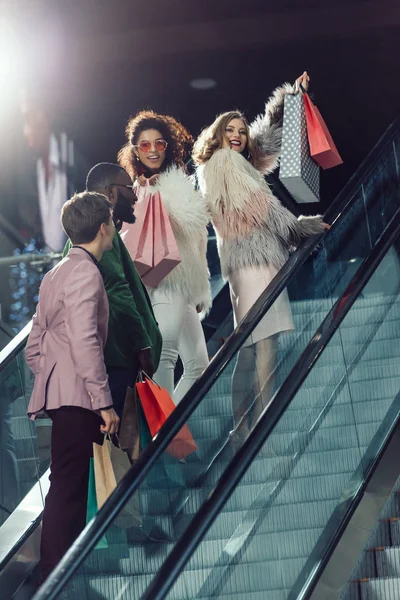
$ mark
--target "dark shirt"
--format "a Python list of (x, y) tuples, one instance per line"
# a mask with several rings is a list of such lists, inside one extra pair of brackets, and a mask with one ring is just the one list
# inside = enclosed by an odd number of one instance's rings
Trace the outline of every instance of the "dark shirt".
[(91, 252), (79, 245), (74, 245), (71, 247), (75, 248), (80, 249), (88, 254), (98, 268), (104, 279), (104, 277), (102, 269), (100, 263), (97, 259)]

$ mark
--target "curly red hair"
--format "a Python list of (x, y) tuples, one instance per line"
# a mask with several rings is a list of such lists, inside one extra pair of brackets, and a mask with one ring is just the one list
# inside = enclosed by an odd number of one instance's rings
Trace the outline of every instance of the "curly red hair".
[(151, 110), (144, 110), (129, 119), (125, 132), (128, 141), (121, 149), (118, 154), (118, 162), (130, 175), (134, 181), (138, 176), (138, 161), (134, 151), (133, 146), (136, 144), (141, 132), (150, 129), (157, 129), (168, 143), (165, 160), (161, 170), (166, 170), (169, 166), (174, 165), (184, 168), (186, 158), (190, 153), (193, 142), (193, 138), (184, 126), (171, 116), (158, 114)]

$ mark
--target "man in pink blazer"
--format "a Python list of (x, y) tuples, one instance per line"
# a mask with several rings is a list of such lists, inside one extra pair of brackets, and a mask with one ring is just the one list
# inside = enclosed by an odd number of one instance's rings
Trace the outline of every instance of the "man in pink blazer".
[(115, 231), (110, 203), (105, 196), (90, 191), (76, 195), (62, 207), (62, 226), (74, 245), (67, 256), (45, 276), (40, 288), (39, 301), (26, 348), (26, 360), (36, 377), (27, 415), (32, 419), (45, 410), (52, 420), (51, 463), (51, 486), (45, 502), (42, 527), (41, 552), (41, 575), (43, 581), (55, 566), (85, 526), (89, 468), (93, 442), (102, 443), (102, 433), (116, 433), (119, 420), (114, 410), (104, 362), (103, 351), (107, 336), (109, 310), (107, 296), (98, 262), (105, 251), (111, 249)]

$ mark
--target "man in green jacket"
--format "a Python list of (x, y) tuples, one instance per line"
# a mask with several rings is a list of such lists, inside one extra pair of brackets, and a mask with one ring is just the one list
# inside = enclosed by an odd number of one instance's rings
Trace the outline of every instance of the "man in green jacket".
[[(143, 371), (151, 377), (157, 369), (162, 345), (162, 339), (146, 289), (118, 232), (124, 222), (131, 223), (135, 222), (134, 207), (136, 200), (131, 179), (127, 172), (118, 165), (110, 163), (100, 163), (91, 169), (87, 177), (86, 186), (87, 190), (104, 194), (110, 201), (113, 206), (113, 216), (116, 227), (112, 250), (104, 252), (100, 265), (109, 302), (109, 320), (108, 337), (104, 352), (106, 366), (115, 410), (121, 417), (128, 385), (133, 387), (139, 370)], [(70, 242), (68, 242), (63, 254), (69, 250)]]

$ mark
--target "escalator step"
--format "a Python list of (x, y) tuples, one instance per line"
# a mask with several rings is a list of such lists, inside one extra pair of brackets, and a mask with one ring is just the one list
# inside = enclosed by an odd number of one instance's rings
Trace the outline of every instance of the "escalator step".
[(361, 595), (360, 600), (394, 600), (400, 598), (400, 579), (396, 578), (385, 578), (383, 579), (371, 579), (368, 581), (364, 581), (360, 582)]

